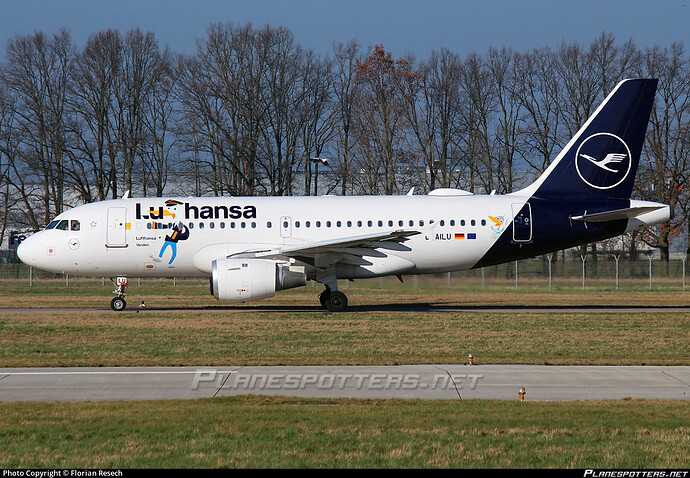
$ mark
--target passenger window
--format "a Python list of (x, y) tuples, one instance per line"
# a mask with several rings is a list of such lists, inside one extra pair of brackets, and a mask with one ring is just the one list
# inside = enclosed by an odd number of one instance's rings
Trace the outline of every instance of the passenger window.
[(439, 223), (440, 226), (444, 226), (445, 225), (445, 221), (444, 220), (440, 220)]
[(474, 226), (476, 225), (476, 221), (474, 220), (475, 219), (471, 220), (471, 225)]
[[(270, 222), (271, 221), (267, 222), (267, 228), (271, 228), (272, 227), (272, 223)], [(286, 226), (287, 228), (287, 225)]]
[(372, 226), (372, 222), (370, 219), (367, 223), (368, 227), (371, 227)]

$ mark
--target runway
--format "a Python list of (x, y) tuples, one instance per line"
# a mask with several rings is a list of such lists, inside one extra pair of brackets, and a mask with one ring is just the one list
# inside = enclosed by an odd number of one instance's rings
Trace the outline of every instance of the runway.
[(525, 401), (564, 401), (587, 400), (651, 399), (690, 400), (690, 366), (549, 366), (527, 365), (438, 365), (296, 367), (291, 366), (243, 367), (60, 368), (0, 368), (0, 402), (39, 401), (45, 402), (192, 399), (252, 394), (293, 396), (326, 399), (345, 398), (368, 399), (428, 399), (451, 400), (483, 399), (518, 400), (518, 391), (525, 387)]
[[(609, 313), (614, 314), (637, 313), (690, 313), (690, 306), (647, 306), (643, 305), (621, 306), (602, 306), (598, 305), (586, 306), (536, 306), (532, 305), (518, 306), (513, 305), (495, 306), (415, 303), (407, 304), (350, 305), (345, 313), (399, 312), (404, 313), (426, 313), (441, 312), (464, 313), (474, 312), (493, 313)], [(0, 314), (35, 314), (58, 313), (81, 314), (111, 314), (115, 315), (126, 313), (153, 313), (157, 312), (174, 313), (192, 312), (197, 313), (242, 312), (282, 313), (313, 312), (327, 314), (333, 314), (316, 305), (311, 306), (277, 305), (219, 305), (217, 306), (189, 307), (180, 306), (174, 307), (153, 307), (139, 308), (133, 305), (121, 312), (116, 312), (108, 307), (48, 307), (26, 308), (0, 308)]]

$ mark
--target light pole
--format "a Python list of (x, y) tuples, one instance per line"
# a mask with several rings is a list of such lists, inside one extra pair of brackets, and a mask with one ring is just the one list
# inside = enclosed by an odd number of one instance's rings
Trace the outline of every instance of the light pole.
[(316, 157), (314, 158), (310, 158), (310, 161), (314, 163), (315, 164), (315, 168), (314, 185), (315, 183), (314, 191), (315, 195), (318, 195), (318, 172), (319, 164), (327, 165), (329, 160), (329, 158), (322, 158)]

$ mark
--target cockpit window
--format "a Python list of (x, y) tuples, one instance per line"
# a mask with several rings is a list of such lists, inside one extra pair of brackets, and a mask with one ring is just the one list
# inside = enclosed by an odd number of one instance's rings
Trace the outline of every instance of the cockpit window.
[(55, 228), (59, 221), (55, 220), (54, 220), (47, 225), (45, 229), (47, 230)]
[(79, 231), (80, 229), (80, 222), (77, 220), (71, 220), (71, 231)]
[(57, 224), (56, 229), (61, 230), (69, 230), (69, 221), (67, 220), (62, 220)]

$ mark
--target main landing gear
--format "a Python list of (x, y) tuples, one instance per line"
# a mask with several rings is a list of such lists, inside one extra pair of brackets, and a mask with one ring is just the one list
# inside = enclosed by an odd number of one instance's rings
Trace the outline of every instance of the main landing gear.
[(116, 288), (114, 292), (117, 295), (111, 301), (111, 308), (116, 311), (123, 311), (126, 307), (125, 295), (126, 295), (127, 277), (118, 277), (114, 280), (111, 279)]
[(348, 302), (347, 296), (343, 293), (336, 290), (332, 291), (330, 287), (326, 286), (326, 289), (319, 295), (319, 299), (322, 306), (323, 307), (332, 312), (342, 312), (347, 308)]

